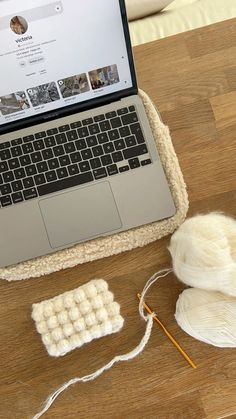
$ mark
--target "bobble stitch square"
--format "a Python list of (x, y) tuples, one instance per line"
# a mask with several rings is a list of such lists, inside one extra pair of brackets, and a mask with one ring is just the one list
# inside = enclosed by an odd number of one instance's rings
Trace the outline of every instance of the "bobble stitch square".
[(50, 299), (32, 305), (32, 317), (35, 322), (36, 328), (39, 333), (49, 355), (58, 357), (64, 355), (74, 349), (80, 347), (86, 343), (103, 336), (117, 332), (122, 328), (124, 320), (120, 313), (120, 307), (118, 303), (114, 301), (114, 295), (109, 291), (107, 282), (102, 279), (95, 279), (75, 289)]

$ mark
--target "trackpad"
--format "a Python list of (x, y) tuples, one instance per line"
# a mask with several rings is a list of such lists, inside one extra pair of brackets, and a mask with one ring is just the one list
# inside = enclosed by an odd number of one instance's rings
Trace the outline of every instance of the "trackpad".
[(72, 191), (63, 193), (59, 195), (41, 200), (39, 204), (46, 228), (51, 247), (55, 248), (95, 237), (119, 229), (122, 225), (113, 195), (110, 186), (108, 182), (104, 182), (91, 186), (89, 186)]

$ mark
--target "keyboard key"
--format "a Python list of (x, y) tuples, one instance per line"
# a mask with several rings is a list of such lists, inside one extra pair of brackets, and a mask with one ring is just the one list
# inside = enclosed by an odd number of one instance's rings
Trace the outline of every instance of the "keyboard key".
[(46, 160), (53, 158), (53, 152), (49, 147), (48, 149), (44, 149), (42, 152), (43, 159)]
[(127, 113), (128, 113), (128, 108), (124, 107), (126, 108), (122, 108), (117, 111), (118, 116), (119, 115), (123, 115)]
[(25, 177), (26, 175), (24, 168), (20, 168), (22, 167), (15, 169), (14, 171), (15, 179), (17, 179), (17, 180)]
[(84, 126), (87, 125), (94, 123), (93, 122), (93, 118), (87, 118), (83, 120), (82, 119), (82, 123)]
[(82, 150), (81, 153), (83, 160), (87, 160), (92, 158), (93, 157), (92, 152), (90, 149), (84, 149), (86, 150)]
[(67, 138), (65, 134), (66, 133), (62, 133), (55, 135), (56, 143), (59, 144), (57, 145), (62, 144), (67, 142)]
[(109, 176), (110, 174), (110, 176), (118, 173), (118, 170), (116, 165), (114, 163), (113, 165), (107, 166), (107, 169), (106, 167), (108, 174)]
[(116, 163), (123, 160), (123, 157), (121, 151), (117, 151), (117, 152), (112, 153), (112, 158), (114, 163)]
[(103, 155), (103, 149), (101, 145), (100, 145), (93, 147), (92, 150), (94, 157), (97, 157)]
[(0, 143), (0, 150), (2, 150), (10, 147), (10, 142), (3, 142), (5, 143)]
[(116, 129), (109, 131), (108, 134), (111, 141), (118, 139), (120, 137), (119, 134), (118, 130)]
[(130, 130), (128, 126), (124, 126), (120, 128), (119, 127), (119, 132), (121, 137), (125, 137), (130, 135)]
[(108, 153), (108, 155), (105, 155), (101, 157), (101, 159), (103, 166), (111, 165), (113, 162), (111, 157)]
[(103, 114), (102, 114), (95, 116), (94, 119), (95, 122), (99, 122), (105, 120), (105, 115)]
[(14, 158), (8, 161), (9, 167), (11, 170), (16, 168), (20, 166), (20, 162), (19, 162), (18, 158)]
[(131, 124), (138, 121), (138, 118), (136, 112), (131, 113), (126, 115), (122, 115), (121, 118), (124, 126), (125, 125)]
[(46, 161), (43, 161), (36, 164), (36, 165), (38, 173), (42, 173), (48, 171), (48, 165)]
[(79, 129), (78, 127), (77, 132), (79, 136), (79, 138), (83, 138), (89, 136), (89, 132), (87, 128), (88, 127), (82, 127), (80, 128)]
[(29, 142), (34, 141), (34, 135), (27, 135), (29, 136), (24, 136), (23, 139), (24, 144), (25, 143)]
[(0, 195), (7, 195), (11, 193), (12, 191), (11, 185), (9, 184), (2, 184), (4, 185), (0, 185)]
[(137, 145), (136, 140), (134, 135), (130, 136), (125, 138), (125, 143), (127, 147), (131, 147), (136, 145), (136, 143)]
[(37, 139), (40, 139), (46, 137), (46, 132), (44, 131), (40, 132), (39, 132), (35, 134), (35, 138)]
[(50, 136), (55, 134), (58, 133), (58, 129), (57, 128), (54, 128), (47, 130), (47, 135)]
[(45, 175), (46, 179), (48, 182), (55, 181), (57, 178), (56, 173), (53, 169), (52, 171), (46, 172)]
[(91, 172), (85, 172), (80, 174), (66, 178), (62, 179), (58, 181), (48, 183), (44, 185), (38, 187), (38, 191), (40, 197), (41, 196), (58, 191), (76, 186), (93, 181), (93, 176)]
[(129, 164), (131, 169), (132, 169), (140, 167), (139, 159), (137, 158), (132, 158), (134, 159), (130, 159), (128, 162)]
[(31, 165), (29, 164), (31, 164), (31, 160), (29, 156), (30, 155), (26, 155), (22, 156), (19, 158), (21, 166)]
[(77, 150), (81, 150), (86, 148), (86, 146), (87, 148), (86, 143), (84, 139), (80, 139), (76, 141), (75, 140), (75, 145), (77, 149)]
[(8, 194), (8, 196), (1, 197), (0, 199), (0, 203), (2, 207), (4, 207), (8, 206), (12, 204), (11, 198)]
[(81, 121), (77, 121), (75, 122), (70, 124), (70, 126), (72, 129), (81, 127), (82, 125)]
[(129, 105), (129, 111), (131, 112), (135, 111), (135, 106), (131, 105), (130, 107)]
[(44, 143), (45, 141), (45, 146), (49, 148), (55, 146), (56, 144), (55, 138), (52, 136), (45, 138)]
[(58, 159), (61, 167), (66, 166), (70, 164), (70, 159), (68, 155), (64, 155), (64, 156), (59, 157), (59, 159)]
[(8, 166), (7, 162), (0, 162), (0, 173), (10, 170), (8, 168)]
[(87, 145), (88, 147), (92, 147), (98, 144), (97, 140), (95, 136), (91, 136), (86, 138)]
[(36, 188), (29, 188), (31, 189), (24, 190), (23, 193), (25, 200), (27, 200), (35, 198), (38, 196)]
[(73, 130), (69, 131), (66, 133), (68, 141), (73, 141), (77, 139), (78, 139), (78, 135), (76, 131), (77, 130)]
[(22, 202), (23, 200), (23, 196), (21, 192), (17, 192), (12, 194), (12, 199), (13, 203), (15, 203)]
[(26, 154), (30, 153), (34, 151), (33, 146), (31, 143), (25, 143), (27, 144), (23, 144), (22, 149), (24, 154)]
[(15, 139), (11, 141), (11, 146), (14, 146), (22, 144), (23, 140), (20, 138), (16, 139)]
[(28, 188), (32, 188), (34, 185), (34, 181), (32, 177), (28, 177), (24, 179), (23, 180), (23, 184), (26, 189)]
[(121, 150), (125, 148), (125, 143), (123, 139), (118, 139), (120, 140), (116, 140), (114, 143), (115, 149), (117, 150)]
[(64, 146), (65, 152), (69, 154), (70, 153), (74, 152), (76, 150), (75, 146), (73, 142), (69, 142), (71, 143), (66, 143)]
[(100, 121), (99, 125), (102, 132), (105, 131), (107, 131), (111, 129), (111, 126), (109, 120), (106, 120), (101, 122)]
[(101, 133), (97, 135), (98, 140), (99, 144), (102, 144), (108, 142), (109, 140), (108, 136), (106, 132), (102, 133)]
[(102, 166), (101, 161), (99, 157), (95, 158), (90, 160), (90, 164), (92, 168), (92, 169), (96, 169)]
[(4, 173), (3, 173), (2, 177), (3, 177), (5, 183), (11, 182), (15, 179), (14, 178), (13, 172), (9, 171)]
[(34, 146), (34, 150), (36, 151), (41, 150), (44, 148), (44, 143), (42, 139), (40, 140), (34, 141), (33, 146)]
[(82, 159), (81, 155), (79, 151), (76, 152), (71, 154), (70, 153), (71, 162), (74, 163), (80, 162)]
[(141, 145), (140, 145), (133, 147), (128, 148), (123, 151), (124, 157), (125, 159), (129, 159), (140, 155), (148, 153), (148, 152), (147, 148), (145, 144)]
[(11, 155), (9, 149), (5, 149), (5, 150), (0, 151), (0, 160), (7, 160), (11, 158)]
[(62, 167), (64, 168), (60, 168), (56, 170), (57, 175), (59, 179), (60, 179), (64, 178), (68, 176), (68, 172), (66, 167)]
[(90, 170), (90, 165), (88, 161), (84, 161), (80, 163), (79, 162), (79, 167), (81, 172), (85, 172)]
[(103, 145), (104, 153), (106, 153), (106, 154), (114, 152), (115, 150), (113, 143), (109, 142), (110, 143), (107, 143)]
[(59, 127), (59, 132), (62, 132), (60, 133), (70, 130), (70, 126), (67, 124), (65, 125), (63, 125)]
[(129, 170), (129, 166), (128, 165), (124, 165), (126, 166), (119, 167), (119, 172), (121, 173)]
[(116, 111), (112, 111), (107, 113), (106, 112), (105, 117), (108, 119), (112, 118), (116, 116)]
[(72, 176), (79, 173), (79, 169), (77, 164), (73, 164), (73, 165), (68, 166), (68, 168), (67, 168), (70, 175)]
[(43, 160), (43, 159), (42, 155), (40, 151), (36, 152), (35, 152), (31, 154), (31, 157), (32, 163), (36, 163)]
[(146, 159), (141, 161), (141, 165), (144, 166), (150, 164), (151, 164), (151, 160), (150, 159)]
[(136, 138), (138, 144), (140, 144), (144, 142), (145, 142), (141, 127), (139, 123), (135, 123), (135, 124), (130, 125), (130, 127), (132, 134), (134, 134)]
[(36, 174), (37, 173), (36, 166), (34, 165), (29, 165), (31, 166), (26, 166), (25, 169), (27, 176), (31, 176)]
[(12, 182), (11, 187), (12, 185), (12, 190), (15, 192), (19, 191), (23, 189), (23, 185), (21, 180), (16, 180), (18, 181)]
[(117, 128), (122, 126), (122, 123), (120, 117), (115, 117), (117, 118), (114, 118), (110, 120), (112, 128)]
[(62, 145), (58, 145), (58, 146), (53, 147), (54, 156), (57, 157), (62, 155), (65, 154), (64, 149)]
[(12, 157), (17, 157), (22, 155), (23, 153), (22, 148), (21, 150), (21, 146), (14, 146), (16, 147), (12, 147), (11, 150)]
[(38, 174), (34, 176), (34, 180), (36, 185), (40, 185), (46, 182), (46, 179), (43, 173), (39, 174)]
[(91, 135), (99, 133), (100, 131), (99, 125), (96, 123), (97, 124), (93, 124), (88, 127), (90, 134)]
[(107, 173), (105, 168), (98, 168), (100, 169), (96, 169), (93, 171), (94, 177), (96, 180), (99, 179), (106, 177), (107, 177)]
[(59, 162), (57, 158), (53, 158), (55, 159), (48, 160), (48, 164), (50, 170), (55, 169), (59, 167)]

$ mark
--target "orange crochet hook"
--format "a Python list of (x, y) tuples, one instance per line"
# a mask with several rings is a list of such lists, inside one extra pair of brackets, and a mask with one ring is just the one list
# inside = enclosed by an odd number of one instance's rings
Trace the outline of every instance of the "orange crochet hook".
[[(152, 307), (148, 306), (144, 301), (143, 304), (147, 312), (152, 315), (154, 319), (158, 324), (163, 331), (173, 344), (181, 354), (191, 366), (192, 368), (196, 369), (197, 367), (195, 364), (174, 338), (159, 319), (155, 313), (151, 308)], [(141, 296), (138, 292), (137, 296), (140, 301), (141, 297)]]

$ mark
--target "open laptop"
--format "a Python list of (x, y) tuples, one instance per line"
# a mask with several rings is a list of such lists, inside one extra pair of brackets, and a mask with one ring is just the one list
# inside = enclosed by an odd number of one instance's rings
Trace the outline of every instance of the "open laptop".
[(138, 95), (126, 14), (123, 0), (63, 0), (59, 1), (41, 0), (2, 0), (0, 4), (0, 230), (0, 267), (5, 266), (71, 246), (76, 243), (116, 233), (172, 216), (176, 211), (142, 102)]

